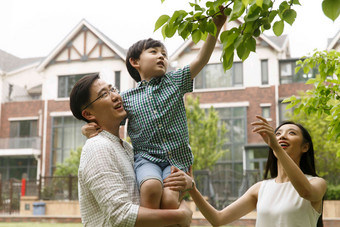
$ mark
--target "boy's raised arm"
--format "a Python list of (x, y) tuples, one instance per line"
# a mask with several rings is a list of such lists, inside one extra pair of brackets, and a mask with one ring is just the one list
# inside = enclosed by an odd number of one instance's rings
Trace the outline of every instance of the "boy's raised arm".
[(190, 63), (190, 67), (191, 79), (194, 79), (197, 75), (203, 68), (208, 62), (213, 51), (215, 47), (217, 39), (221, 29), (224, 24), (226, 20), (226, 16), (224, 15), (222, 10), (222, 15), (217, 15), (219, 16), (214, 17), (214, 22), (217, 28), (217, 29), (215, 37), (210, 34), (208, 36), (206, 40), (195, 59)]

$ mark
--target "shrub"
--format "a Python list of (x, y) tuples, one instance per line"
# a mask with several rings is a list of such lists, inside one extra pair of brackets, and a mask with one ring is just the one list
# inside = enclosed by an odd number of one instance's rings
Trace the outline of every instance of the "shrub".
[(340, 185), (328, 185), (326, 194), (325, 195), (325, 200), (340, 200)]

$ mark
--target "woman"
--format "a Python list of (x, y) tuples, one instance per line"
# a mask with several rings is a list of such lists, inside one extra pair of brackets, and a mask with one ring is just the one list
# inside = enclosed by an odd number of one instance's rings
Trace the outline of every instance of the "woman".
[[(293, 227), (298, 226), (309, 227), (322, 226), (322, 221), (320, 217), (322, 212), (322, 199), (326, 191), (326, 181), (315, 174), (314, 153), (312, 141), (310, 136), (306, 129), (300, 125), (292, 122), (286, 122), (282, 124), (274, 131), (265, 119), (260, 116), (255, 116), (259, 120), (250, 124), (254, 127), (253, 132), (258, 133), (270, 147), (265, 174), (265, 179), (270, 171), (272, 179), (261, 181), (252, 186), (243, 196), (227, 207), (220, 211), (211, 206), (202, 196), (195, 186), (189, 193), (202, 213), (211, 224), (215, 226), (224, 225), (240, 218), (255, 209), (257, 210), (257, 215), (256, 226), (259, 227), (285, 227)], [(164, 186), (170, 186), (174, 183), (167, 182)]]

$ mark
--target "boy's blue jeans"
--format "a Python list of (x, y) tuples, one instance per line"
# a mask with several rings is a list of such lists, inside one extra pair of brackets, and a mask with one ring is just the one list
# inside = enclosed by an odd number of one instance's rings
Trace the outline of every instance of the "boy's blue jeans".
[(136, 176), (137, 183), (140, 190), (141, 185), (147, 180), (152, 179), (154, 179), (159, 180), (163, 186), (163, 181), (166, 177), (170, 175), (171, 171), (171, 166), (169, 162), (154, 163), (138, 154), (136, 154), (134, 158), (134, 168)]

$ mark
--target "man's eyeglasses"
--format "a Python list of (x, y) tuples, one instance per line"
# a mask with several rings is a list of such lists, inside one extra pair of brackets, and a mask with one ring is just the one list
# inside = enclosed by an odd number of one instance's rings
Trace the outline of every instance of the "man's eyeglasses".
[(98, 100), (102, 98), (105, 98), (109, 96), (111, 94), (109, 93), (114, 93), (119, 94), (119, 90), (115, 87), (111, 87), (109, 90), (105, 91), (101, 94), (94, 100), (85, 106), (82, 110), (82, 111), (89, 107), (91, 105)]

